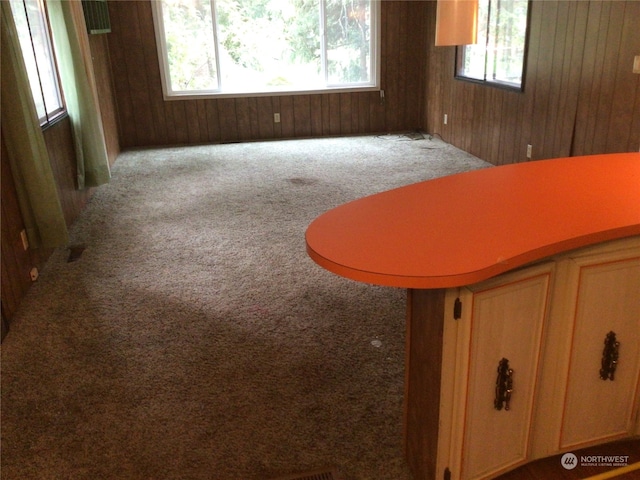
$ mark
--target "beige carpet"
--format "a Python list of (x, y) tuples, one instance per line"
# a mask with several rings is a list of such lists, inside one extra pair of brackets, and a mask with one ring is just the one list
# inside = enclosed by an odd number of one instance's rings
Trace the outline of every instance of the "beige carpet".
[(410, 480), (402, 451), (402, 417), (405, 291), (362, 284), (333, 275), (314, 264), (305, 253), (304, 234), (307, 225), (323, 211), (365, 195), (430, 178), (490, 165), (435, 139), (391, 135), (141, 150), (123, 153), (113, 168), (113, 182), (100, 188), (71, 231), (72, 245), (83, 245), (71, 263), (67, 248), (56, 251), (21, 306), (2, 348), (2, 479), (199, 479), (246, 480), (275, 478), (335, 465), (346, 479)]

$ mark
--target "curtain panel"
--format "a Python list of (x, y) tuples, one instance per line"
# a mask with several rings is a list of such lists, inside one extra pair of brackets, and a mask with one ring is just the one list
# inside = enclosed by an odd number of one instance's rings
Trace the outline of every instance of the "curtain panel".
[(68, 241), (68, 233), (41, 127), (38, 118), (9, 2), (1, 1), (0, 10), (2, 19), (0, 31), (1, 39), (1, 116), (2, 135), (6, 145), (13, 175), (15, 180), (19, 204), (31, 247), (56, 247), (66, 245)]
[(47, 0), (46, 4), (50, 20), (59, 70), (67, 111), (71, 120), (77, 163), (77, 183), (78, 189), (98, 186), (110, 181), (110, 171), (105, 138), (99, 107), (97, 91), (89, 42), (81, 1), (77, 0)]

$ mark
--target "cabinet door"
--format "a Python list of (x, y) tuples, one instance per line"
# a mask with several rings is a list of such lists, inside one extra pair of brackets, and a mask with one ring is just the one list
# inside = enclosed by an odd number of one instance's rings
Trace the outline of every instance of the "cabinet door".
[[(467, 479), (489, 478), (527, 461), (536, 383), (541, 354), (541, 341), (547, 309), (553, 265), (544, 265), (532, 268), (472, 287), (463, 296), (463, 315), (456, 332), (458, 345), (469, 347), (456, 349), (456, 372), (465, 376), (466, 381), (458, 382), (453, 397), (456, 404), (452, 410), (454, 429), (459, 433), (452, 436), (449, 458), (453, 477)], [(496, 409), (496, 391), (499, 363), (504, 360), (513, 371), (511, 375), (513, 389), (509, 403), (499, 402), (500, 409)]]
[[(565, 449), (593, 444), (633, 435), (636, 427), (635, 417), (638, 409), (638, 394), (640, 375), (640, 257), (617, 259), (605, 256), (595, 256), (572, 260), (577, 280), (577, 290), (573, 312), (573, 332), (568, 376), (562, 421), (560, 448)], [(617, 356), (614, 373), (601, 379), (602, 360), (608, 366), (609, 355)], [(606, 348), (605, 341), (610, 333), (618, 344)]]

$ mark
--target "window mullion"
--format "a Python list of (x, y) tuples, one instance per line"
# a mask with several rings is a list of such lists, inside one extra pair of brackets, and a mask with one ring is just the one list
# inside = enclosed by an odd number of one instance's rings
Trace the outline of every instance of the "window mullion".
[(31, 22), (29, 17), (28, 8), (25, 0), (22, 1), (25, 14), (26, 23), (29, 33), (29, 38), (32, 51), (35, 61), (35, 67), (37, 75), (37, 79), (41, 98), (44, 110), (44, 119), (40, 118), (41, 123), (45, 124), (49, 124), (49, 115), (47, 107), (46, 99), (42, 82), (42, 77), (34, 43)]
[(210, 0), (211, 7), (212, 23), (213, 38), (215, 55), (217, 84), (218, 90), (222, 90), (223, 86), (223, 78), (221, 72), (220, 64), (219, 45), (218, 40), (219, 36), (217, 18), (216, 4), (216, 0)]
[(328, 66), (326, 30), (327, 29), (326, 20), (326, 0), (319, 0), (320, 18), (320, 41), (321, 59), (322, 77), (324, 81), (325, 87), (328, 83)]
[(484, 81), (488, 81), (489, 60), (492, 55), (490, 55), (491, 37), (492, 33), (491, 29), (493, 9), (492, 8), (493, 4), (492, 0), (488, 0), (488, 4), (487, 23), (486, 28), (485, 49), (486, 55), (485, 53)]

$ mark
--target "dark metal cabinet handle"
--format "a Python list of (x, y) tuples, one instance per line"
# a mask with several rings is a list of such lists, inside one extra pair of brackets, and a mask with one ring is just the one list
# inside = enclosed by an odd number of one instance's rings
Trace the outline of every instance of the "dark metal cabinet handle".
[(600, 376), (601, 380), (609, 380), (613, 381), (618, 361), (620, 343), (617, 341), (615, 332), (611, 331), (606, 335), (604, 342), (604, 346), (601, 363)]
[(502, 358), (499, 363), (497, 370), (497, 377), (495, 389), (495, 396), (494, 405), (495, 409), (500, 410), (504, 409), (506, 411), (510, 410), (510, 401), (513, 390), (513, 369), (509, 368), (509, 362), (507, 358)]

